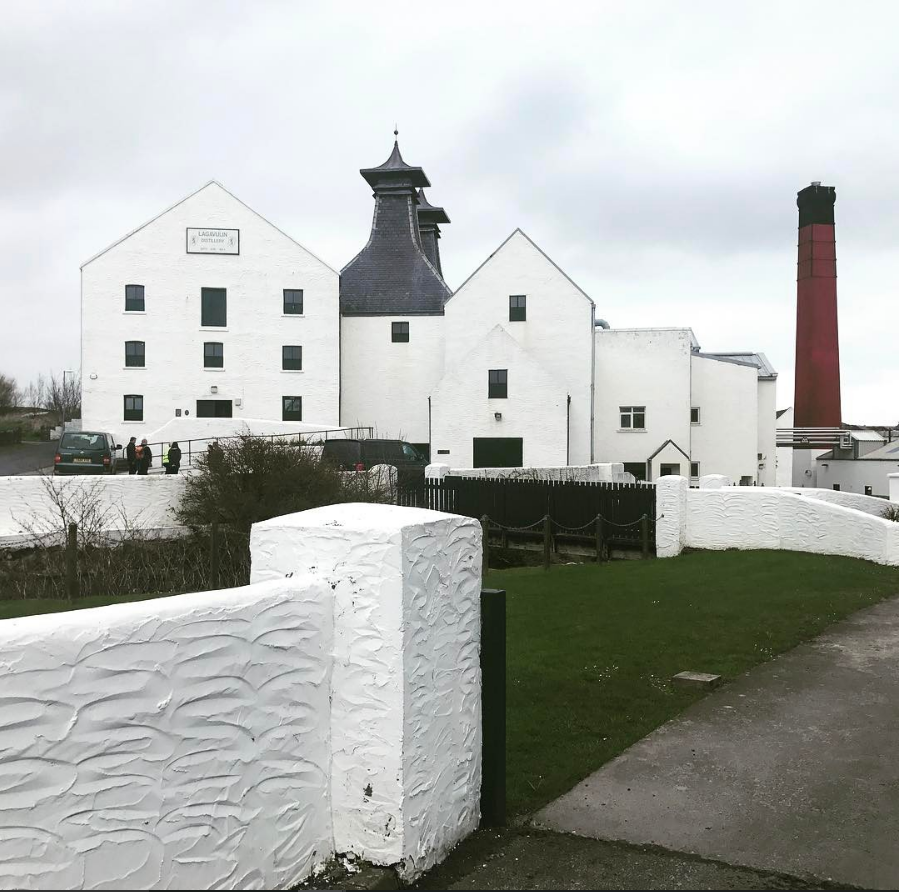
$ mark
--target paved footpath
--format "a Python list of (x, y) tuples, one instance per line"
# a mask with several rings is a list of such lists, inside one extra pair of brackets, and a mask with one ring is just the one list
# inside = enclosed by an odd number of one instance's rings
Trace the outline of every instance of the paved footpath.
[(755, 669), (715, 692), (623, 753), (534, 817), (535, 826), (600, 839), (659, 846), (671, 852), (696, 855), (728, 864), (868, 888), (899, 889), (899, 601), (898, 597), (855, 614), (815, 640)]
[(52, 470), (54, 456), (58, 447), (58, 442), (36, 442), (26, 441), (19, 445), (0, 447), (0, 476), (5, 476), (36, 473), (41, 469)]

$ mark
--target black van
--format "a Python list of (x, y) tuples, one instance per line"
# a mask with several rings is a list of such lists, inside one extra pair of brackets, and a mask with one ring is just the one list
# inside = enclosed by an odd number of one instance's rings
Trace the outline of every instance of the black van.
[(424, 456), (412, 445), (400, 440), (374, 439), (331, 439), (324, 442), (322, 450), (322, 459), (338, 464), (343, 470), (367, 470), (376, 465), (383, 464), (394, 466), (399, 470), (423, 472), (428, 463)]
[(115, 474), (117, 469), (117, 451), (120, 447), (116, 445), (114, 435), (102, 432), (80, 431), (63, 433), (54, 460), (54, 475), (73, 474)]

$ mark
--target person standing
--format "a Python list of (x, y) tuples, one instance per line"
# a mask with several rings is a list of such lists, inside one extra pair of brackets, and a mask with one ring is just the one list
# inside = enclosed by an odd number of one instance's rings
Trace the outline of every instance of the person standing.
[(152, 452), (145, 437), (141, 442), (138, 475), (147, 475), (149, 467), (151, 466), (152, 460)]
[(136, 437), (132, 436), (129, 441), (126, 448), (126, 455), (129, 475), (136, 475), (138, 468), (138, 464), (136, 442)]
[(180, 448), (177, 441), (173, 441), (167, 451), (167, 461), (165, 465), (165, 474), (177, 474), (179, 471), (182, 455)]

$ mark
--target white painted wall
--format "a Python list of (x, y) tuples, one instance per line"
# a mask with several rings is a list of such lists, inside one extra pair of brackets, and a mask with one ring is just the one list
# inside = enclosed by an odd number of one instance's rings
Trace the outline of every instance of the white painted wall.
[(765, 466), (758, 469), (757, 474), (759, 485), (770, 486), (777, 486), (777, 459), (776, 436), (777, 420), (776, 416), (777, 408), (776, 379), (758, 378), (757, 413), (757, 426), (758, 436), (757, 453), (763, 455), (757, 464)]
[[(596, 398), (595, 455), (596, 461), (645, 462), (667, 439), (672, 439), (689, 455), (690, 447), (691, 367), (690, 359), (693, 336), (689, 329), (613, 329), (596, 329)], [(628, 431), (620, 429), (619, 407), (631, 405), (646, 405), (646, 430)]]
[(331, 637), (330, 588), (323, 580), (294, 577), (257, 586), (1, 621), (0, 642), (4, 671), (0, 702), (0, 776), (0, 888), (51, 889), (290, 888), (331, 853), (332, 827), (328, 804), (329, 748), (327, 723)]
[(899, 473), (891, 473), (889, 476), (889, 501), (895, 503), (899, 502)]
[(877, 498), (849, 492), (821, 489), (793, 488), (788, 490), (803, 496), (855, 509), (881, 518), (888, 502), (883, 498)]
[(431, 479), (443, 479), (446, 475), (495, 479), (519, 479), (597, 482), (634, 482), (633, 476), (624, 472), (622, 463), (601, 463), (578, 466), (507, 468), (451, 468), (447, 465), (435, 463), (427, 466), (425, 476)]
[[(593, 345), (593, 302), (522, 232), (517, 229), (455, 293), (446, 304), (446, 370), (452, 370), (473, 345), (499, 325), (571, 395), (571, 464), (585, 464), (593, 460), (590, 448), (591, 388)], [(509, 296), (522, 294), (527, 296), (527, 320), (522, 322), (509, 322)], [(536, 429), (545, 420), (537, 415), (524, 435), (526, 452), (529, 440), (539, 436)], [(498, 368), (502, 365), (490, 364), (487, 368)], [(558, 463), (542, 459), (538, 463)]]
[[(243, 405), (234, 407), (234, 418), (282, 420), (282, 395), (303, 396), (303, 419), (327, 427), (338, 423), (339, 349), (338, 274), (218, 185), (212, 182), (82, 267), (82, 353), (83, 419), (85, 429), (111, 430), (125, 441), (133, 434), (141, 438), (174, 417), (176, 407), (195, 415), (197, 399), (219, 398), (240, 399)], [(186, 227), (216, 227), (240, 230), (240, 256), (186, 253)], [(227, 329), (201, 328), (201, 287), (227, 288)], [(127, 368), (123, 365), (126, 340), (143, 340), (146, 345), (146, 368)], [(133, 393), (144, 395), (144, 422), (123, 422), (123, 395)], [(304, 289), (304, 316), (283, 316), (283, 291), (286, 287)], [(145, 285), (146, 314), (125, 312), (125, 284)], [(224, 370), (203, 368), (203, 345), (207, 340), (224, 343)], [(281, 346), (303, 346), (303, 371), (281, 371)]]
[(123, 516), (132, 527), (148, 531), (170, 531), (179, 529), (174, 513), (182, 495), (185, 479), (183, 475), (138, 475), (45, 477), (33, 475), (0, 477), (0, 546), (24, 544), (31, 540), (29, 526), (44, 534), (54, 529), (63, 530), (63, 522), (47, 487), (59, 494), (62, 501), (75, 507), (86, 502), (96, 502), (105, 520), (105, 532), (114, 532), (124, 529)]
[[(446, 373), (433, 393), (431, 459), (457, 467), (473, 467), (473, 437), (519, 437), (523, 439), (523, 466), (553, 466), (567, 464), (567, 388), (558, 381), (500, 325), (496, 325), (468, 354), (460, 358)], [(508, 399), (488, 399), (488, 375), (489, 369), (508, 369)], [(502, 413), (501, 421), (495, 418), (496, 411)]]
[(899, 471), (899, 454), (896, 461), (860, 459), (856, 460), (819, 460), (815, 461), (817, 487), (823, 489), (832, 489), (834, 484), (839, 484), (842, 492), (864, 494), (866, 485), (872, 486), (872, 495), (881, 496), (885, 498), (889, 497), (889, 474)]
[(281, 578), (287, 572), (323, 574), (333, 589), (335, 626), (331, 734), (332, 762), (331, 799), (334, 812), (334, 844), (336, 851), (351, 851), (377, 864), (400, 864), (400, 872), (409, 879), (432, 866), (477, 825), (480, 782), (480, 524), (472, 519), (418, 509), (352, 503), (321, 508), (255, 525), (252, 534), (252, 582)]
[(740, 487), (713, 489), (687, 489), (684, 477), (661, 477), (657, 484), (657, 554), (661, 557), (675, 556), (684, 547), (718, 550), (729, 549), (780, 549), (849, 556), (884, 564), (899, 566), (899, 524), (850, 508), (776, 488)]
[[(759, 386), (758, 371), (755, 367), (712, 359), (694, 354), (691, 358), (692, 374), (692, 406), (700, 407), (700, 424), (690, 424), (691, 440), (690, 452), (692, 461), (700, 463), (700, 476), (711, 474), (725, 474), (737, 483), (745, 476), (755, 483), (758, 478), (759, 409), (758, 404)], [(772, 426), (774, 416), (772, 402)]]
[[(375, 427), (379, 437), (401, 438), (414, 443), (429, 442), (428, 398), (444, 371), (444, 316), (348, 316), (341, 319), (341, 422), (348, 426), (362, 425)], [(409, 322), (409, 343), (392, 343), (392, 322)]]

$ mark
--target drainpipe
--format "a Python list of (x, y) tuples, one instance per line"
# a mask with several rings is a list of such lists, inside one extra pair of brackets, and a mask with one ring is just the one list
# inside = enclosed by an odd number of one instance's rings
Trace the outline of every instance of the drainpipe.
[(595, 439), (594, 435), (595, 421), (595, 373), (596, 363), (595, 346), (596, 342), (595, 335), (596, 314), (595, 305), (591, 305), (591, 369), (590, 392), (590, 459), (591, 465), (595, 460)]
[(566, 431), (566, 466), (570, 466), (570, 415), (571, 397), (569, 393), (567, 397), (567, 408)]

